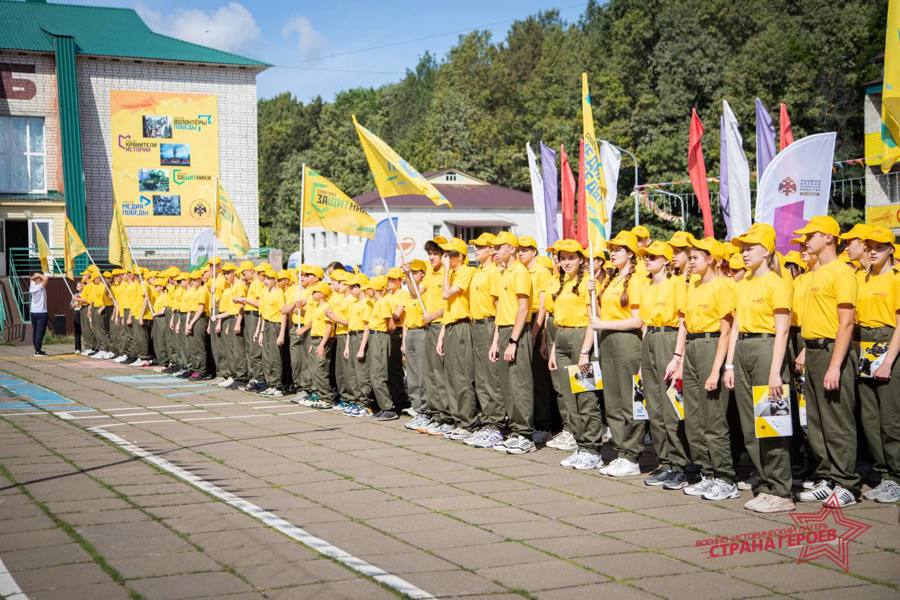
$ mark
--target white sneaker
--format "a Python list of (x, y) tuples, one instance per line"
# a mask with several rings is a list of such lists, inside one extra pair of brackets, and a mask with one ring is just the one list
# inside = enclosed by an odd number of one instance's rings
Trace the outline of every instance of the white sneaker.
[(683, 488), (683, 493), (690, 496), (702, 496), (708, 492), (714, 487), (715, 483), (714, 479), (711, 478), (701, 477), (701, 480), (695, 484), (689, 485)]
[(602, 460), (599, 455), (583, 449), (571, 466), (577, 470), (588, 470), (595, 469), (600, 465), (602, 465)]
[(637, 476), (641, 474), (639, 465), (637, 463), (625, 458), (619, 458), (616, 465), (605, 471), (605, 475), (612, 477), (622, 477)]
[(486, 428), (482, 436), (470, 445), (476, 448), (485, 449), (495, 448), (498, 445), (504, 441), (502, 434), (496, 429), (490, 428)]
[(535, 430), (532, 435), (532, 440), (534, 444), (539, 445), (545, 445), (551, 437), (551, 432), (542, 430)]
[(233, 383), (234, 383), (234, 379), (230, 377), (224, 379), (224, 380), (217, 384), (218, 386), (223, 388), (227, 387)]
[(512, 454), (523, 454), (536, 451), (536, 446), (533, 441), (520, 435), (514, 435), (509, 438), (506, 443), (507, 449), (507, 453)]
[(114, 358), (113, 361), (117, 363), (122, 363), (128, 359), (128, 357), (125, 353)]
[(560, 461), (560, 466), (570, 468), (577, 462), (584, 450), (577, 450), (569, 456), (565, 458)]
[(703, 500), (718, 501), (736, 498), (740, 497), (740, 492), (734, 483), (721, 479), (714, 479), (714, 486), (708, 491), (702, 495)]
[(892, 503), (900, 501), (900, 486), (892, 480), (884, 480), (884, 485), (883, 490), (873, 499), (879, 503)]
[(416, 410), (410, 406), (410, 407), (403, 408), (401, 412), (411, 417), (416, 417), (418, 414)]
[(621, 459), (617, 458), (604, 466), (598, 466), (598, 470), (601, 475), (607, 475), (609, 470), (618, 465)]
[(427, 422), (427, 417), (421, 414), (417, 414), (417, 415), (405, 423), (404, 426), (406, 428), (414, 431), (420, 426)]
[(461, 427), (455, 428), (444, 436), (447, 439), (454, 441), (464, 441), (475, 434), (471, 431)]
[(74, 354), (79, 355), (83, 354), (82, 353), (80, 350), (74, 350)]
[(261, 396), (271, 396), (273, 391), (276, 389), (273, 387), (269, 387), (259, 392), (260, 397)]
[(556, 448), (563, 451), (574, 451), (578, 448), (578, 444), (574, 437), (571, 433), (567, 432), (567, 434), (565, 438), (558, 442)]
[(110, 360), (115, 358), (116, 354), (112, 351), (108, 351), (103, 354), (102, 358)]
[(145, 366), (149, 364), (149, 361), (144, 360), (139, 358), (130, 365), (130, 366), (135, 367), (141, 367)]
[(882, 479), (878, 485), (862, 494), (862, 497), (867, 500), (875, 500), (878, 495), (884, 490), (884, 488), (888, 481), (887, 479)]
[[(80, 354), (83, 356), (93, 356), (96, 352), (95, 350), (89, 349), (88, 350), (82, 351)], [(79, 353), (77, 350), (75, 354)]]
[(810, 489), (806, 489), (798, 495), (798, 500), (801, 502), (824, 502), (833, 492), (833, 491), (826, 480), (820, 480)]
[(802, 483), (802, 488), (805, 490), (810, 490), (815, 488), (818, 483), (818, 481), (810, 480), (804, 480)]
[(574, 441), (574, 438), (568, 430), (564, 429), (557, 434), (551, 439), (547, 441), (546, 446), (551, 448), (562, 449), (562, 446), (567, 445), (570, 440)]
[(432, 427), (427, 430), (428, 434), (442, 437), (451, 432), (455, 429), (454, 426), (448, 423), (442, 424), (436, 424)]
[(756, 472), (749, 477), (745, 480), (737, 482), (737, 489), (745, 491), (751, 490), (755, 487), (759, 485), (759, 477)]
[(843, 508), (857, 503), (856, 499), (853, 493), (841, 486), (836, 485), (833, 492), (826, 500), (823, 501), (823, 506), (830, 508)]
[(285, 393), (281, 390), (277, 388), (269, 388), (273, 391), (267, 395), (273, 397), (283, 397)]
[(480, 428), (475, 431), (467, 438), (462, 442), (467, 445), (472, 446), (483, 438), (486, 432), (486, 428)]

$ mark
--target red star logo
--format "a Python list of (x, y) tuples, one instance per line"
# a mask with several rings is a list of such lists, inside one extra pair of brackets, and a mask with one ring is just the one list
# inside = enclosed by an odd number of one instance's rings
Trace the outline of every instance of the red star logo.
[[(796, 525), (807, 525), (815, 523), (827, 524), (829, 517), (834, 521), (834, 529), (838, 531), (838, 535), (834, 542), (807, 545), (802, 548), (797, 563), (808, 562), (823, 557), (827, 558), (846, 572), (849, 572), (849, 543), (857, 538), (871, 528), (869, 524), (847, 517), (840, 508), (832, 508), (825, 505), (816, 513), (793, 513), (789, 515)], [(839, 528), (845, 528), (842, 534)]]

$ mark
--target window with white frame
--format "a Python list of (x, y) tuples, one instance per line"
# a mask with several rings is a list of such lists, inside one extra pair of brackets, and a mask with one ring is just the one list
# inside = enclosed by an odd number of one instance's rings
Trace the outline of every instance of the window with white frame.
[(30, 219), (28, 229), (28, 240), (31, 256), (37, 256), (37, 237), (34, 230), (39, 230), (44, 239), (47, 243), (49, 248), (53, 249), (53, 237), (52, 220), (48, 219)]
[(44, 135), (44, 117), (0, 116), (0, 193), (46, 193)]

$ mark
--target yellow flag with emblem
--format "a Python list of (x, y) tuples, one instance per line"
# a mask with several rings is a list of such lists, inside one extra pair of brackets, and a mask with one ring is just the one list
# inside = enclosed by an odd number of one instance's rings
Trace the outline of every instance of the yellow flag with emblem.
[(219, 181), (217, 190), (216, 209), (215, 234), (217, 239), (221, 242), (235, 255), (239, 257), (245, 256), (250, 248), (249, 238), (229, 196)]
[(428, 197), (435, 205), (452, 207), (451, 203), (438, 190), (382, 140), (357, 122), (354, 114), (352, 118), (362, 146), (375, 181), (376, 187), (382, 198), (406, 195), (422, 195)]
[(133, 268), (133, 263), (130, 246), (127, 235), (127, 231), (121, 215), (118, 202), (114, 202), (114, 213), (109, 232), (108, 242), (109, 262), (120, 266), (129, 270)]
[(65, 227), (65, 242), (64, 251), (66, 276), (71, 279), (74, 279), (74, 258), (87, 252), (87, 250), (77, 231), (69, 219), (66, 216)]
[(34, 235), (40, 262), (43, 273), (49, 273), (50, 271), (49, 265), (50, 249), (45, 239), (38, 226), (34, 224)]
[(885, 174), (891, 171), (895, 163), (900, 161), (900, 0), (889, 0), (888, 11), (884, 60), (884, 76), (882, 90), (882, 126), (881, 133), (882, 145), (881, 170)]
[(595, 250), (605, 248), (607, 236), (607, 213), (604, 200), (607, 192), (607, 188), (601, 160), (601, 155), (595, 133), (587, 73), (582, 73), (582, 108), (583, 118), (585, 201), (587, 217), (588, 240)]
[(304, 167), (302, 199), (304, 209), (303, 220), (303, 227), (320, 227), (333, 231), (374, 240), (376, 223), (374, 219), (332, 182), (311, 168)]

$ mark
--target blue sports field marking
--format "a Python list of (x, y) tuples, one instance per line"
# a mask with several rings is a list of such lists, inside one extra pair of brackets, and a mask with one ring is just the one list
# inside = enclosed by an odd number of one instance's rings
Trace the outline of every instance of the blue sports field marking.
[(77, 405), (73, 400), (64, 397), (53, 391), (12, 376), (6, 373), (0, 372), (0, 386), (13, 395), (17, 401), (0, 404), (0, 409), (11, 410), (30, 410), (37, 408), (52, 412), (62, 410), (69, 412), (94, 410), (87, 407)]

